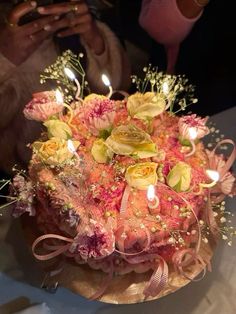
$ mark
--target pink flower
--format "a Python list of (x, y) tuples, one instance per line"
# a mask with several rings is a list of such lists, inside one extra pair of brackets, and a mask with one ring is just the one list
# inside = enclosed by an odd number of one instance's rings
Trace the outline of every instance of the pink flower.
[(81, 234), (78, 234), (75, 240), (76, 242), (76, 249), (84, 260), (91, 258), (97, 259), (102, 258), (111, 254), (112, 254), (115, 248), (115, 238), (113, 233), (111, 230), (107, 230), (100, 224), (94, 220), (90, 219), (90, 225), (86, 226), (84, 230)]
[(54, 91), (48, 91), (44, 92), (41, 92), (33, 94), (33, 99), (25, 106), (24, 111), (23, 111), (26, 118), (30, 120), (43, 121), (45, 121), (51, 116), (62, 111), (64, 107), (62, 104), (56, 101), (56, 95)]
[(209, 128), (205, 125), (208, 118), (201, 118), (196, 115), (197, 114), (193, 114), (191, 115), (187, 115), (180, 118), (178, 124), (180, 136), (184, 139), (190, 140), (199, 139), (203, 137), (209, 133)]
[(213, 154), (208, 150), (206, 150), (209, 160), (209, 168), (218, 172), (219, 172), (220, 176), (220, 179), (217, 185), (220, 189), (223, 194), (228, 195), (232, 192), (235, 180), (235, 178), (229, 171), (227, 172), (222, 176), (221, 174), (224, 168), (226, 163), (224, 159), (223, 160), (223, 155), (219, 155)]
[(112, 125), (114, 121), (115, 115), (115, 102), (109, 99), (93, 98), (92, 100), (86, 101), (82, 110), (81, 116), (80, 116), (83, 122), (93, 135), (97, 136), (101, 130), (109, 129)]

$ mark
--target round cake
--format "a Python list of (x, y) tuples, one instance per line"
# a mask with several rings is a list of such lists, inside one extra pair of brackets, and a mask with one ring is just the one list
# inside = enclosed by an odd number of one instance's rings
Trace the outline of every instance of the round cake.
[[(27, 175), (20, 172), (13, 178), (12, 195), (16, 195), (18, 200), (13, 211), (13, 216), (19, 216), (26, 212), (35, 217), (36, 224), (42, 235), (34, 241), (32, 249), (36, 258), (43, 261), (63, 255), (79, 264), (87, 264), (90, 268), (106, 272), (110, 281), (113, 276), (121, 276), (132, 272), (141, 273), (152, 272), (142, 292), (145, 297), (156, 297), (168, 284), (168, 270), (172, 269), (188, 279), (194, 279), (184, 269), (190, 265), (201, 264), (203, 269), (208, 265), (199, 252), (202, 241), (207, 243), (209, 235), (217, 237), (221, 234), (219, 223), (225, 224), (223, 205), (219, 206), (225, 195), (233, 194), (234, 177), (229, 170), (235, 158), (235, 148), (228, 158), (216, 153), (216, 149), (223, 144), (234, 144), (229, 140), (223, 140), (211, 151), (205, 148), (201, 139), (211, 131), (206, 125), (207, 119), (203, 119), (194, 114), (178, 116), (173, 113), (167, 93), (163, 84), (163, 91), (138, 92), (121, 100), (113, 100), (106, 96), (91, 94), (85, 98), (72, 101), (69, 106), (64, 103), (59, 91), (44, 92), (33, 95), (33, 99), (25, 108), (24, 113), (27, 118), (42, 121), (44, 128), (41, 138), (32, 144), (33, 153)], [(101, 288), (90, 298), (99, 298), (109, 283), (101, 283)], [(228, 244), (233, 233), (227, 236)], [(227, 237), (225, 229), (223, 237)]]

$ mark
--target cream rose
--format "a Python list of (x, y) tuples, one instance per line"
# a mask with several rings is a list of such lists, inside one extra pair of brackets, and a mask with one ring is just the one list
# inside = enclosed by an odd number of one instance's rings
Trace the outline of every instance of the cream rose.
[(179, 162), (172, 168), (167, 177), (167, 181), (168, 185), (172, 188), (177, 192), (183, 192), (188, 190), (190, 186), (191, 180), (191, 167), (187, 164), (183, 162)]
[(115, 153), (121, 155), (127, 155), (142, 158), (146, 158), (153, 157), (157, 155), (156, 145), (153, 142), (149, 134), (140, 129), (133, 125), (122, 125), (112, 130), (111, 134), (105, 142), (108, 147)]
[(93, 158), (99, 163), (105, 163), (109, 162), (112, 158), (114, 154), (105, 144), (105, 141), (102, 139), (97, 139), (93, 144), (91, 151)]
[(141, 190), (145, 190), (147, 189), (149, 185), (155, 185), (157, 181), (157, 172), (156, 174), (157, 167), (157, 163), (151, 162), (147, 162), (143, 163), (138, 163), (127, 168), (125, 176), (127, 183), (132, 187), (134, 187)]
[[(42, 162), (49, 165), (56, 166), (61, 164), (69, 160), (73, 157), (73, 153), (68, 149), (68, 144), (66, 140), (57, 138), (51, 138), (51, 139), (45, 142), (34, 142), (33, 145), (33, 149), (35, 154), (40, 158)], [(77, 141), (73, 141), (73, 146), (74, 144), (75, 149), (77, 149), (80, 143)]]
[(66, 140), (71, 138), (72, 136), (72, 132), (70, 128), (66, 123), (59, 120), (49, 120), (44, 123), (44, 124), (47, 128), (48, 134), (49, 139), (54, 137)]
[(150, 119), (155, 117), (162, 113), (165, 109), (166, 104), (164, 98), (159, 94), (158, 94), (151, 92), (146, 92), (145, 94), (137, 93), (133, 95), (129, 96), (127, 103), (127, 108), (129, 113), (131, 117), (139, 119)]

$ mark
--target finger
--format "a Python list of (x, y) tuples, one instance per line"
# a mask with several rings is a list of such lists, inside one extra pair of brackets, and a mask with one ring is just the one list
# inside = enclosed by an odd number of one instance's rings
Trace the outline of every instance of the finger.
[(37, 47), (47, 38), (52, 34), (49, 33), (44, 31), (40, 31), (34, 34), (29, 35), (27, 39), (28, 41), (28, 45), (32, 47), (32, 48), (36, 48)]
[(62, 29), (74, 27), (74, 26), (86, 23), (91, 23), (92, 19), (91, 15), (89, 14), (88, 14), (81, 16), (73, 15), (73, 18), (67, 16), (64, 18), (57, 21), (52, 21), (54, 22), (50, 23), (44, 27), (44, 30), (51, 32), (55, 32)]
[(76, 34), (84, 34), (88, 32), (91, 28), (91, 25), (86, 23), (87, 24), (83, 24), (72, 27), (57, 34), (58, 37), (65, 37), (70, 36)]
[(53, 5), (49, 5), (45, 7), (40, 7), (37, 9), (40, 14), (45, 15), (59, 15), (71, 12), (73, 11), (80, 14), (84, 14), (88, 12), (89, 12), (89, 10), (88, 6), (84, 3), (62, 3), (63, 4)]
[(36, 20), (20, 27), (20, 31), (21, 29), (25, 35), (28, 35), (36, 33), (44, 29), (45, 30), (47, 30), (47, 26), (54, 22), (55, 21), (59, 20), (60, 16), (47, 16), (49, 17), (44, 17)]
[(36, 8), (37, 4), (35, 1), (28, 1), (30, 2), (25, 2), (20, 4), (11, 11), (9, 16), (8, 19), (9, 23), (13, 25), (17, 25), (21, 17), (30, 12)]

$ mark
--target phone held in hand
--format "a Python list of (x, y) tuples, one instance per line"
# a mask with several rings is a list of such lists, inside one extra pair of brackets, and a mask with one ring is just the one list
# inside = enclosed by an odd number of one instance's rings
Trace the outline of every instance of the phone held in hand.
[[(35, 9), (21, 17), (18, 23), (19, 27), (20, 26), (24, 25), (38, 19), (41, 17), (42, 17), (37, 11), (37, 7), (41, 6), (46, 6), (52, 4), (53, 4), (54, 1), (52, 0), (37, 0), (37, 6)], [(15, 1), (15, 6), (27, 1), (22, 1), (18, 0), (20, 1)]]

